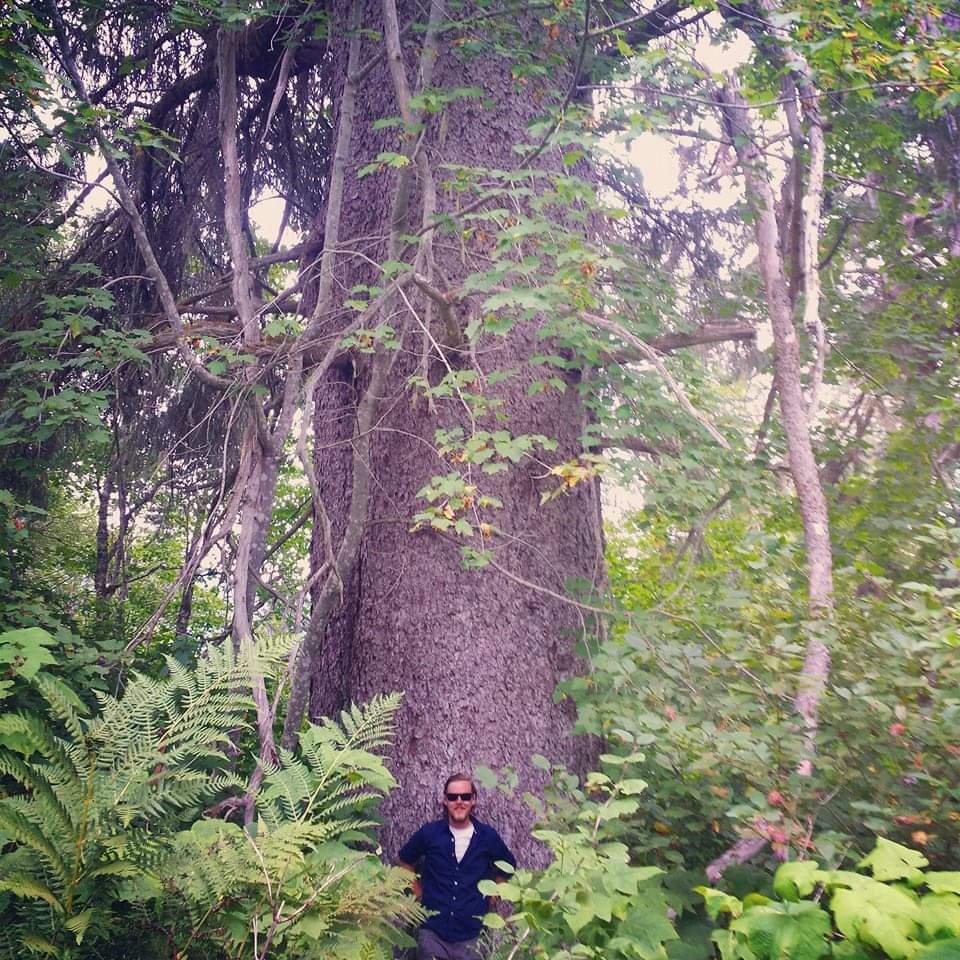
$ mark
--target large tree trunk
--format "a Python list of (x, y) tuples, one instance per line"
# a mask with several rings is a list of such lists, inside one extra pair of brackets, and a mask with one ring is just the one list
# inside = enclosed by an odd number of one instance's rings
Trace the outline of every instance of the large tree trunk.
[[(406, 695), (393, 752), (393, 769), (400, 785), (385, 804), (382, 840), (389, 857), (423, 820), (436, 817), (443, 780), (451, 772), (509, 765), (520, 775), (517, 796), (542, 786), (544, 774), (530, 763), (536, 753), (582, 769), (590, 747), (571, 738), (571, 710), (552, 701), (557, 682), (578, 669), (574, 646), (585, 624), (577, 607), (559, 597), (572, 578), (596, 585), (603, 570), (597, 486), (586, 482), (541, 507), (545, 468), (531, 459), (494, 476), (480, 475), (480, 493), (498, 496), (505, 504), (494, 519), (499, 532), (482, 544), (494, 547), (497, 569), (463, 570), (457, 543), (429, 531), (411, 532), (411, 516), (424, 505), (415, 495), (434, 476), (457, 468), (436, 455), (433, 436), (438, 427), (471, 426), (460, 403), (427, 403), (407, 382), (422, 370), (423, 331), (400, 297), (391, 323), (402, 335), (402, 347), (391, 371), (371, 441), (371, 499), (359, 560), (344, 586), (344, 599), (312, 661), (311, 713), (316, 717), (383, 691), (402, 690)], [(430, 117), (424, 153), (440, 186), (443, 162), (475, 164), (505, 169), (518, 165), (512, 145), (522, 139), (540, 94), (532, 83), (518, 94), (508, 61), (491, 54), (467, 59), (455, 44), (457, 32), (440, 32), (433, 88), (479, 85), (497, 106), (486, 110), (477, 99), (460, 99), (447, 106), (442, 120)], [(395, 171), (355, 180), (356, 169), (382, 152), (399, 150), (396, 129), (372, 130), (374, 120), (400, 115), (386, 58), (360, 84), (340, 229), (340, 245), (378, 261), (385, 259)], [(585, 414), (574, 382), (566, 391), (527, 396), (527, 386), (538, 378), (525, 361), (544, 347), (530, 322), (502, 340), (483, 342), (483, 370), (517, 368), (517, 375), (484, 393), (502, 398), (512, 434), (543, 434), (558, 439), (557, 461), (578, 455)], [(344, 517), (350, 494), (349, 439), (354, 430), (355, 404), (365, 384), (362, 354), (355, 369), (341, 368), (327, 376), (318, 388), (315, 425), (317, 473), (327, 513)], [(480, 815), (495, 823), (511, 846), (529, 863), (543, 858), (529, 837), (530, 813), (521, 802), (493, 793), (481, 797)], [(435, 244), (436, 274), (454, 289), (475, 266), (474, 241), (443, 237)], [(335, 267), (340, 290), (378, 280), (361, 258), (340, 256)], [(410, 86), (416, 89), (421, 32), (407, 31), (403, 56)], [(335, 29), (339, 84), (343, 84), (348, 42), (343, 30), (348, 4), (340, 4)], [(380, 0), (367, 4), (362, 25), (382, 31)], [(447, 370), (436, 350), (430, 351), (427, 374), (434, 384)], [(419, 228), (421, 183), (414, 188), (410, 233)], [(438, 209), (455, 211), (457, 199), (438, 186)], [(318, 528), (312, 558), (315, 569), (326, 558)], [(447, 361), (468, 367), (467, 354), (447, 351)], [(409, 3), (399, 10), (401, 27), (407, 23), (416, 5)], [(439, 321), (431, 331), (441, 344), (448, 339)], [(378, 46), (366, 40), (361, 60), (366, 62)], [(490, 430), (505, 428), (491, 418), (476, 426)], [(410, 301), (424, 318), (423, 301)], [(334, 525), (334, 542), (344, 533)]]

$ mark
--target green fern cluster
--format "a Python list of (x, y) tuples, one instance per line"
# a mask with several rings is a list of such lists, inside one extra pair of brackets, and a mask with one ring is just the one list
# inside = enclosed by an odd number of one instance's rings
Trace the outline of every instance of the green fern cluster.
[(247, 826), (201, 817), (205, 806), (229, 790), (241, 795), (246, 786), (232, 771), (239, 736), (252, 718), (251, 676), (277, 677), (287, 649), (234, 652), (227, 646), (213, 650), (191, 668), (169, 658), (164, 679), (134, 675), (120, 697), (102, 696), (92, 717), (70, 688), (40, 671), (31, 681), (46, 705), (44, 715), (23, 711), (0, 717), (0, 774), (11, 788), (0, 806), (0, 958), (21, 957), (26, 951), (67, 958), (175, 955), (197, 957), (388, 957), (392, 944), (406, 941), (397, 925), (422, 920), (420, 908), (403, 892), (409, 875), (383, 867), (374, 849), (372, 806), (395, 782), (377, 751), (390, 744), (399, 695), (384, 696), (305, 730), (298, 753), (283, 752), (276, 766), (265, 771), (258, 793), (247, 798), (257, 814)]
[(162, 679), (134, 675), (121, 698), (99, 695), (100, 711), (92, 718), (72, 689), (41, 672), (31, 681), (47, 706), (46, 716), (20, 711), (0, 717), (0, 772), (16, 784), (16, 792), (0, 799), (0, 830), (13, 849), (0, 856), (0, 890), (13, 897), (4, 910), (6, 940), (20, 956), (23, 948), (62, 957), (77, 945), (109, 935), (116, 901), (126, 894), (125, 888), (157, 868), (166, 855), (163, 838), (196, 813), (202, 803), (234, 782), (225, 771), (227, 732), (242, 725), (249, 711), (249, 658), (225, 648), (216, 650), (190, 670), (171, 658), (167, 662), (168, 676)]
[(217, 940), (232, 958), (267, 956), (265, 949), (298, 957), (388, 957), (393, 944), (407, 941), (397, 926), (423, 920), (419, 907), (404, 894), (410, 874), (384, 868), (371, 846), (369, 806), (396, 783), (381, 757), (372, 752), (390, 743), (399, 695), (379, 696), (363, 708), (355, 707), (302, 732), (300, 756), (284, 752), (277, 767), (267, 771), (257, 799), (258, 820), (246, 829), (225, 821), (201, 821), (175, 839), (176, 854), (163, 871), (168, 889), (190, 915), (192, 928), (186, 940)]

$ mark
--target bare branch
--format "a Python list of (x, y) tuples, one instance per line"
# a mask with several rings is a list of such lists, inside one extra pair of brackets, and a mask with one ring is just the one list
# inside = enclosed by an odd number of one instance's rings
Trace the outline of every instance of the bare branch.
[(695, 409), (681, 386), (670, 373), (656, 350), (617, 322), (598, 315), (580, 311), (577, 316), (590, 325), (608, 331), (629, 344), (637, 353), (639, 358), (649, 363), (655, 368), (683, 409), (706, 430), (713, 439), (725, 449), (729, 449), (729, 443), (703, 414)]
[[(681, 349), (715, 343), (739, 341), (754, 341), (756, 337), (756, 327), (746, 323), (719, 323), (705, 323), (693, 331), (664, 334), (644, 341), (648, 346), (662, 354), (669, 354)], [(612, 360), (622, 364), (647, 358), (635, 350), (618, 350), (609, 354)]]
[(252, 274), (250, 269), (243, 225), (243, 193), (237, 149), (237, 76), (236, 69), (238, 32), (223, 24), (218, 31), (217, 62), (219, 81), (219, 129), (224, 171), (224, 224), (232, 259), (232, 286), (234, 301), (243, 331), (245, 344), (256, 344), (259, 340), (259, 327), (256, 321)]
[(759, 854), (764, 850), (768, 842), (766, 838), (759, 836), (744, 836), (731, 847), (707, 866), (705, 871), (708, 880), (712, 883), (718, 882), (726, 870), (731, 866), (743, 864)]
[[(129, 221), (139, 253), (143, 259), (147, 272), (154, 283), (167, 321), (177, 337), (176, 343), (178, 351), (190, 370), (207, 385), (220, 389), (226, 389), (232, 385), (231, 381), (211, 373), (190, 348), (185, 338), (183, 326), (172, 291), (154, 252), (144, 222), (111, 146), (97, 123), (91, 120), (95, 137), (112, 179), (121, 206)], [(77, 67), (70, 53), (70, 47), (57, 4), (49, 0), (46, 4), (60, 49), (60, 56), (78, 98), (91, 109), (91, 115), (96, 116)]]

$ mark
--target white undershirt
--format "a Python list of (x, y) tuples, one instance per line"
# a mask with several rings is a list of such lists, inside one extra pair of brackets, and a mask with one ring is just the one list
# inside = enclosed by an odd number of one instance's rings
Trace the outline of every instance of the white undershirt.
[(450, 825), (450, 830), (454, 840), (456, 861), (461, 862), (465, 854), (471, 839), (475, 831), (472, 822), (468, 822), (467, 826), (463, 828), (455, 828)]

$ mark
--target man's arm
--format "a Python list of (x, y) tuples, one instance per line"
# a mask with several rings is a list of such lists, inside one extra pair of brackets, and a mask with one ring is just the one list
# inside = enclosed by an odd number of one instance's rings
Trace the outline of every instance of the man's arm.
[(416, 870), (414, 866), (400, 859), (397, 864), (401, 868), (410, 871), (413, 875), (413, 879), (411, 883), (411, 890), (414, 897), (419, 901), (422, 899), (422, 885), (420, 879), (417, 875)]
[(413, 877), (411, 887), (413, 895), (418, 901), (422, 900), (423, 889), (414, 864), (420, 862), (425, 852), (425, 835), (426, 825), (417, 831), (398, 852), (398, 866), (412, 873)]
[[(508, 875), (495, 866), (497, 862), (503, 861), (516, 868), (516, 859), (499, 835), (495, 834), (496, 839), (492, 859), (494, 874), (493, 879), (498, 884), (504, 883), (509, 879)], [(500, 901), (500, 896), (491, 895), (487, 898), (489, 910), (495, 910)]]

